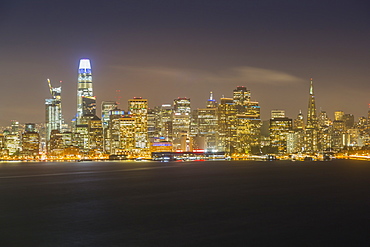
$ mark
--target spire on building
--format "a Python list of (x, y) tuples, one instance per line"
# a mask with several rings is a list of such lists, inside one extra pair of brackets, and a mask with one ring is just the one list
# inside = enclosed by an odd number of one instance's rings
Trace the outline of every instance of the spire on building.
[(207, 108), (212, 108), (217, 107), (217, 103), (215, 99), (213, 99), (213, 93), (211, 90), (210, 95), (210, 97), (207, 101)]
[(314, 95), (313, 86), (313, 78), (310, 78), (310, 95)]

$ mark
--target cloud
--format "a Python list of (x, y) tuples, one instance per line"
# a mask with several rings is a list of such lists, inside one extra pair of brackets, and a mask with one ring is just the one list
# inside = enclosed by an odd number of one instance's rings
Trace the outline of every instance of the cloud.
[(131, 78), (137, 77), (139, 79), (150, 79), (154, 81), (158, 80), (185, 83), (185, 84), (214, 83), (221, 84), (219, 83), (250, 84), (262, 84), (273, 85), (277, 84), (282, 85), (295, 84), (305, 82), (302, 79), (288, 73), (281, 71), (246, 66), (230, 68), (217, 71), (204, 71), (192, 69), (182, 69), (163, 67), (147, 67), (125, 66), (116, 66), (115, 69), (124, 70), (124, 74)]
[(222, 72), (220, 76), (212, 78), (214, 80), (224, 80), (226, 79), (233, 82), (253, 84), (254, 83), (263, 84), (267, 84), (271, 85), (276, 84), (282, 85), (283, 84), (294, 84), (303, 82), (302, 79), (288, 73), (280, 71), (253, 67), (244, 66), (242, 67), (238, 67), (230, 69), (226, 72)]

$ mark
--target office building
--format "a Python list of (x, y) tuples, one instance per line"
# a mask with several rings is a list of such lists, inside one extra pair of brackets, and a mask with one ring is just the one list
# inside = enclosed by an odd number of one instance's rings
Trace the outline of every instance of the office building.
[[(288, 133), (292, 133), (292, 119), (285, 117), (276, 117), (271, 119), (270, 118), (270, 123), (269, 127), (270, 133), (270, 145), (277, 150), (278, 153), (283, 154), (287, 153), (288, 149)], [(289, 136), (291, 143), (294, 139), (294, 136)], [(294, 150), (293, 145), (289, 148), (289, 150)]]
[(142, 150), (140, 151), (148, 150), (149, 148), (148, 125), (148, 101), (147, 99), (143, 99), (140, 97), (133, 97), (135, 98), (129, 100), (128, 102), (128, 106), (129, 112), (135, 120), (135, 128), (134, 132), (135, 142), (135, 148)]
[(185, 138), (185, 139), (189, 139), (190, 137), (191, 112), (190, 102), (189, 98), (183, 97), (185, 98), (179, 98), (174, 100), (174, 105), (172, 117), (172, 126), (173, 142), (174, 148), (178, 150), (182, 150), (181, 147), (181, 140)]

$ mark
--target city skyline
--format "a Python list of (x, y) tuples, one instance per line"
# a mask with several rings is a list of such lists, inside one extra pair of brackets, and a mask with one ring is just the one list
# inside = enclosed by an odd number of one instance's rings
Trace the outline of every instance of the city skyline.
[[(332, 119), (336, 109), (355, 115), (356, 119), (367, 114), (369, 79), (368, 67), (370, 56), (367, 46), (370, 40), (367, 30), (369, 18), (366, 12), (367, 4), (359, 1), (330, 5), (326, 3), (314, 3), (306, 1), (295, 3), (289, 1), (283, 4), (266, 1), (247, 3), (243, 1), (182, 3), (174, 1), (163, 1), (159, 3), (148, 1), (137, 1), (101, 3), (97, 1), (82, 1), (47, 4), (45, 0), (32, 3), (25, 1), (10, 1), (1, 3), (2, 19), (0, 23), (3, 38), (0, 43), (1, 88), (1, 114), (0, 125), (6, 126), (14, 119), (20, 122), (44, 122), (44, 101), (49, 95), (46, 79), (62, 82), (63, 114), (67, 124), (74, 117), (76, 104), (76, 69), (80, 58), (91, 58), (94, 74), (94, 92), (96, 96), (99, 115), (101, 102), (115, 100), (117, 90), (121, 90), (121, 105), (126, 109), (127, 101), (135, 96), (147, 98), (150, 107), (172, 102), (176, 97), (189, 97), (193, 109), (202, 108), (211, 90), (217, 102), (223, 96), (230, 97), (230, 90), (239, 86), (245, 86), (252, 91), (252, 98), (260, 102), (262, 119), (269, 119), (271, 109), (284, 109), (290, 118), (295, 118), (300, 110), (307, 116), (307, 93), (309, 86), (309, 78), (313, 77), (315, 84), (316, 107), (327, 112)], [(83, 5), (87, 8), (83, 16), (75, 5)]]
[(332, 155), (339, 157), (349, 157), (348, 154), (357, 156), (359, 151), (366, 157), (370, 143), (370, 109), (367, 117), (362, 117), (356, 122), (353, 114), (338, 111), (334, 112), (335, 118), (331, 120), (326, 111), (317, 112), (313, 78), (310, 78), (309, 96), (306, 122), (300, 110), (296, 118), (288, 118), (284, 109), (271, 109), (271, 116), (268, 121), (262, 121), (260, 104), (252, 98), (252, 91), (244, 86), (237, 86), (232, 92), (232, 97), (222, 96), (218, 104), (214, 98), (212, 90), (203, 108), (191, 109), (191, 98), (179, 97), (173, 100), (173, 104), (163, 104), (150, 109), (147, 100), (141, 97), (134, 97), (128, 100), (127, 108), (122, 108), (117, 101), (103, 101), (101, 105), (102, 117), (97, 116), (97, 103), (93, 91), (93, 70), (89, 58), (81, 58), (78, 66), (76, 114), (71, 124), (65, 124), (62, 109), (62, 86), (54, 87), (49, 79), (47, 79), (51, 98), (45, 99), (45, 123), (38, 125), (29, 122), (24, 125), (15, 120), (11, 120), (11, 127), (0, 133), (0, 157), (5, 160), (86, 160), (101, 159), (148, 159), (166, 161), (170, 160), (219, 159), (276, 159), (276, 155), (283, 159), (302, 160), (330, 160)]

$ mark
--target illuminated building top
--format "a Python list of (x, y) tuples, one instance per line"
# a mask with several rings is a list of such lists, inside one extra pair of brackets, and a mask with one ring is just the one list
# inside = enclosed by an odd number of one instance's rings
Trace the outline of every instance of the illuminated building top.
[[(92, 81), (92, 73), (90, 61), (89, 59), (81, 59), (79, 65), (78, 74), (79, 72), (78, 82), (81, 83), (91, 83)], [(87, 96), (93, 96), (92, 94), (90, 95), (84, 95)]]
[(88, 59), (81, 59), (79, 65), (79, 73), (87, 73), (91, 74), (91, 67), (90, 60)]

